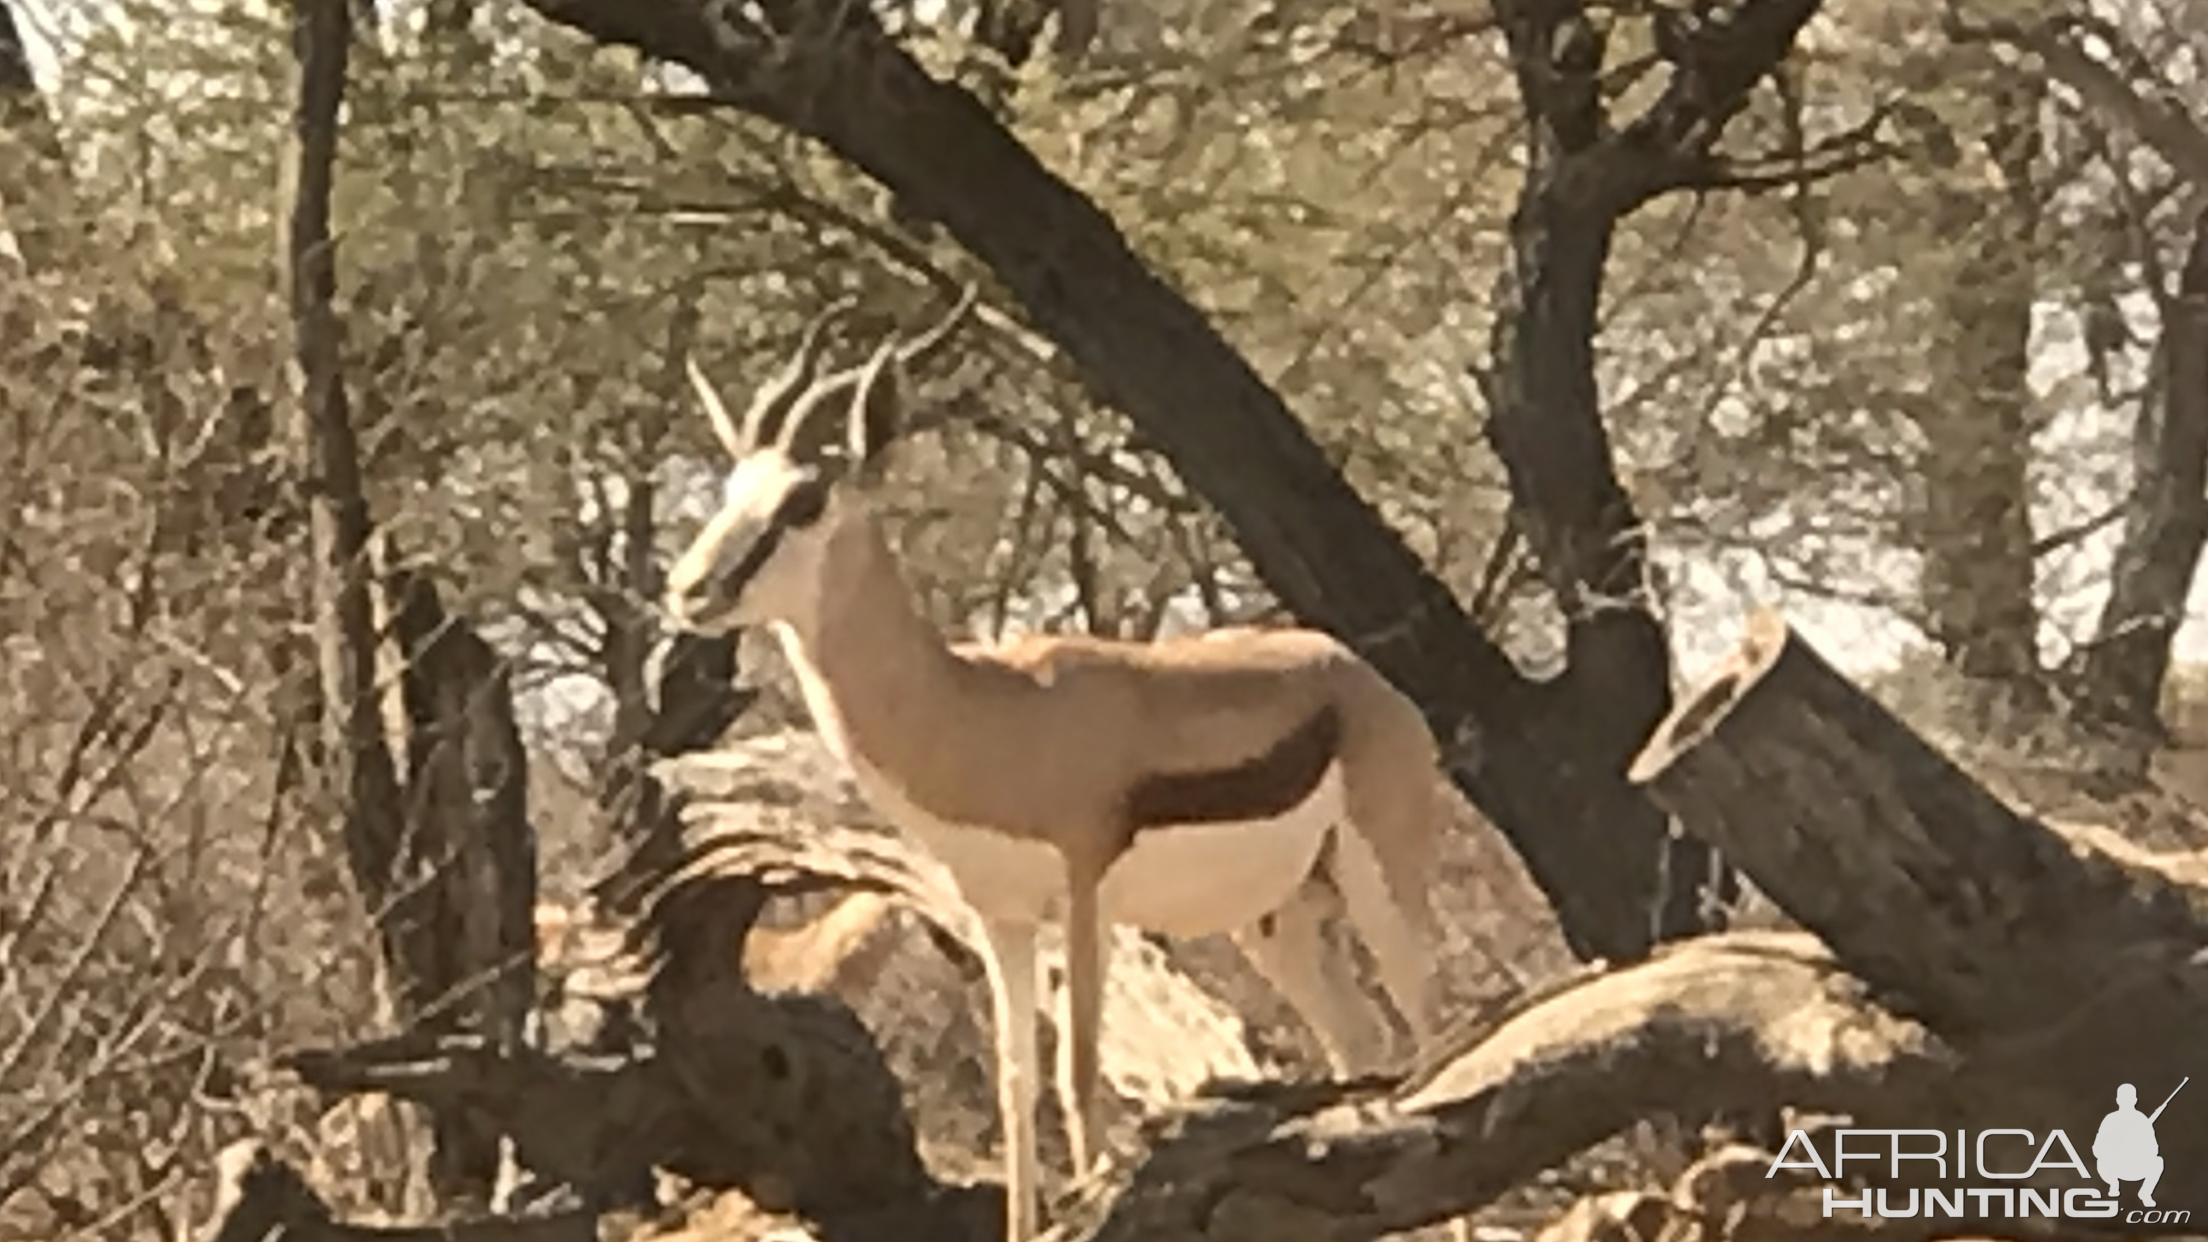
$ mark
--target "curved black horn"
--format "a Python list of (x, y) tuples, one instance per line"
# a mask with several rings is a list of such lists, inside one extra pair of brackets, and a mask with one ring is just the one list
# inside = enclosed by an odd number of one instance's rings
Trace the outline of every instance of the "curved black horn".
[(948, 341), (978, 302), (978, 284), (969, 281), (964, 286), (959, 300), (939, 322), (925, 332), (913, 338), (898, 350), (900, 364), (908, 366), (924, 361)]
[(821, 340), (830, 326), (846, 318), (857, 300), (848, 296), (833, 302), (811, 321), (803, 331), (797, 351), (784, 368), (759, 389), (745, 417), (740, 437), (748, 452), (771, 440), (781, 441), (794, 408), (811, 393), (820, 358)]
[(849, 460), (854, 466), (871, 461), (896, 437), (901, 394), (898, 382), (903, 360), (894, 340), (883, 343), (869, 358), (860, 371), (848, 414), (847, 441)]
[(685, 359), (686, 374), (695, 394), (700, 401), (719, 440), (732, 458), (741, 458), (747, 450), (742, 434), (717, 392), (693, 356)]
[(820, 445), (819, 437), (808, 437), (808, 431), (815, 422), (822, 407), (854, 387), (862, 375), (862, 368), (852, 368), (838, 371), (810, 386), (791, 406), (786, 417), (782, 420), (775, 446), (794, 457), (808, 456), (807, 450)]
[[(978, 285), (969, 281), (963, 288), (960, 299), (940, 321), (896, 348), (898, 364), (907, 366), (924, 361), (947, 342), (978, 302)], [(858, 384), (863, 372), (875, 365), (870, 357), (868, 362), (839, 370), (820, 380), (814, 392), (806, 394), (803, 404), (808, 414), (824, 400)]]

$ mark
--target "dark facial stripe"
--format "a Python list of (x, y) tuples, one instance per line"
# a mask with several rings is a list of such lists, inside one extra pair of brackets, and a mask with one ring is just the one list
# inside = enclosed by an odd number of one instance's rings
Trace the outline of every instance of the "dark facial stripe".
[(770, 522), (738, 561), (719, 577), (718, 593), (731, 603), (740, 600), (745, 589), (776, 551), (787, 527), (779, 520)]
[(1339, 710), (1329, 704), (1258, 756), (1236, 766), (1208, 771), (1154, 774), (1136, 785), (1127, 796), (1126, 809), (1132, 830), (1272, 818), (1292, 809), (1310, 796), (1339, 751), (1342, 732)]
[(736, 563), (717, 576), (714, 592), (730, 603), (740, 600), (744, 590), (777, 550), (784, 536), (790, 531), (811, 526), (824, 514), (829, 486), (828, 480), (812, 479), (799, 484), (785, 496), (756, 539)]

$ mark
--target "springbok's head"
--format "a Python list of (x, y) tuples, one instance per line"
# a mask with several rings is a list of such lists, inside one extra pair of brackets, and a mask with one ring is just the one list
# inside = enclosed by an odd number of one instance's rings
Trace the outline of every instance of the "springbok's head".
[(907, 342), (885, 341), (862, 364), (823, 376), (818, 373), (824, 332), (849, 314), (849, 299), (833, 304), (807, 325), (792, 359), (757, 392), (739, 422), (693, 362), (688, 377), (720, 441), (732, 457), (719, 509), (669, 569), (664, 604), (675, 624), (694, 632), (724, 634), (762, 623), (811, 615), (840, 534), (864, 513), (864, 489), (876, 474), (871, 468), (899, 431), (902, 369), (937, 349), (953, 333), (975, 301), (977, 289), (969, 285), (953, 310), (933, 328)]

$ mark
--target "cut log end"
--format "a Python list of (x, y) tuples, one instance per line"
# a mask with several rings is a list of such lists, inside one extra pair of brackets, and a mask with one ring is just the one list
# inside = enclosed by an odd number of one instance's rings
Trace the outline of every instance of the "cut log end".
[(1678, 757), (1709, 736), (1755, 684), (1768, 674), (1788, 645), (1791, 630), (1776, 610), (1760, 609), (1749, 615), (1746, 634), (1737, 648), (1718, 663), (1700, 690), (1683, 697), (1628, 769), (1628, 781), (1643, 786), (1663, 774)]

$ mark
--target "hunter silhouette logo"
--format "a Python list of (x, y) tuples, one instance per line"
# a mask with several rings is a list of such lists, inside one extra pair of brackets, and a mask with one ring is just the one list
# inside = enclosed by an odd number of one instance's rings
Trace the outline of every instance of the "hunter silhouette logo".
[[(2149, 1114), (2138, 1110), (2136, 1086), (2122, 1083), (2115, 1091), (2116, 1108), (2102, 1119), (2091, 1146), (2090, 1166), (2061, 1128), (2041, 1135), (2025, 1129), (1958, 1130), (1841, 1128), (1825, 1132), (1830, 1161), (1807, 1132), (1793, 1129), (1767, 1172), (1768, 1178), (1784, 1168), (1813, 1169), (1827, 1181), (1848, 1181), (1853, 1161), (1884, 1167), (1871, 1178), (1908, 1184), (1883, 1186), (1860, 1184), (1851, 1192), (1827, 1185), (1824, 1192), (1824, 1216), (1853, 1210), (1870, 1219), (1949, 1218), (2117, 1218), (2129, 1224), (2172, 1224), (2190, 1221), (2191, 1210), (2158, 1208), (2153, 1196), (2165, 1168), (2154, 1125), (2189, 1080), (2189, 1075)], [(2138, 1207), (2126, 1209), (2122, 1203), (2122, 1183), (2138, 1182)], [(2047, 1176), (2054, 1170), (2068, 1170), (2071, 1184)]]
[(2126, 1083), (2117, 1088), (2117, 1108), (2104, 1117), (2093, 1145), (2098, 1173), (2107, 1186), (2110, 1199), (2120, 1198), (2120, 1181), (2141, 1181), (2138, 1193), (2140, 1203), (2149, 1207), (2156, 1205), (2152, 1194), (2164, 1168), (2153, 1125), (2175, 1096), (2189, 1080), (2187, 1076), (2151, 1114), (2141, 1115), (2135, 1106), (2137, 1095), (2134, 1085)]

